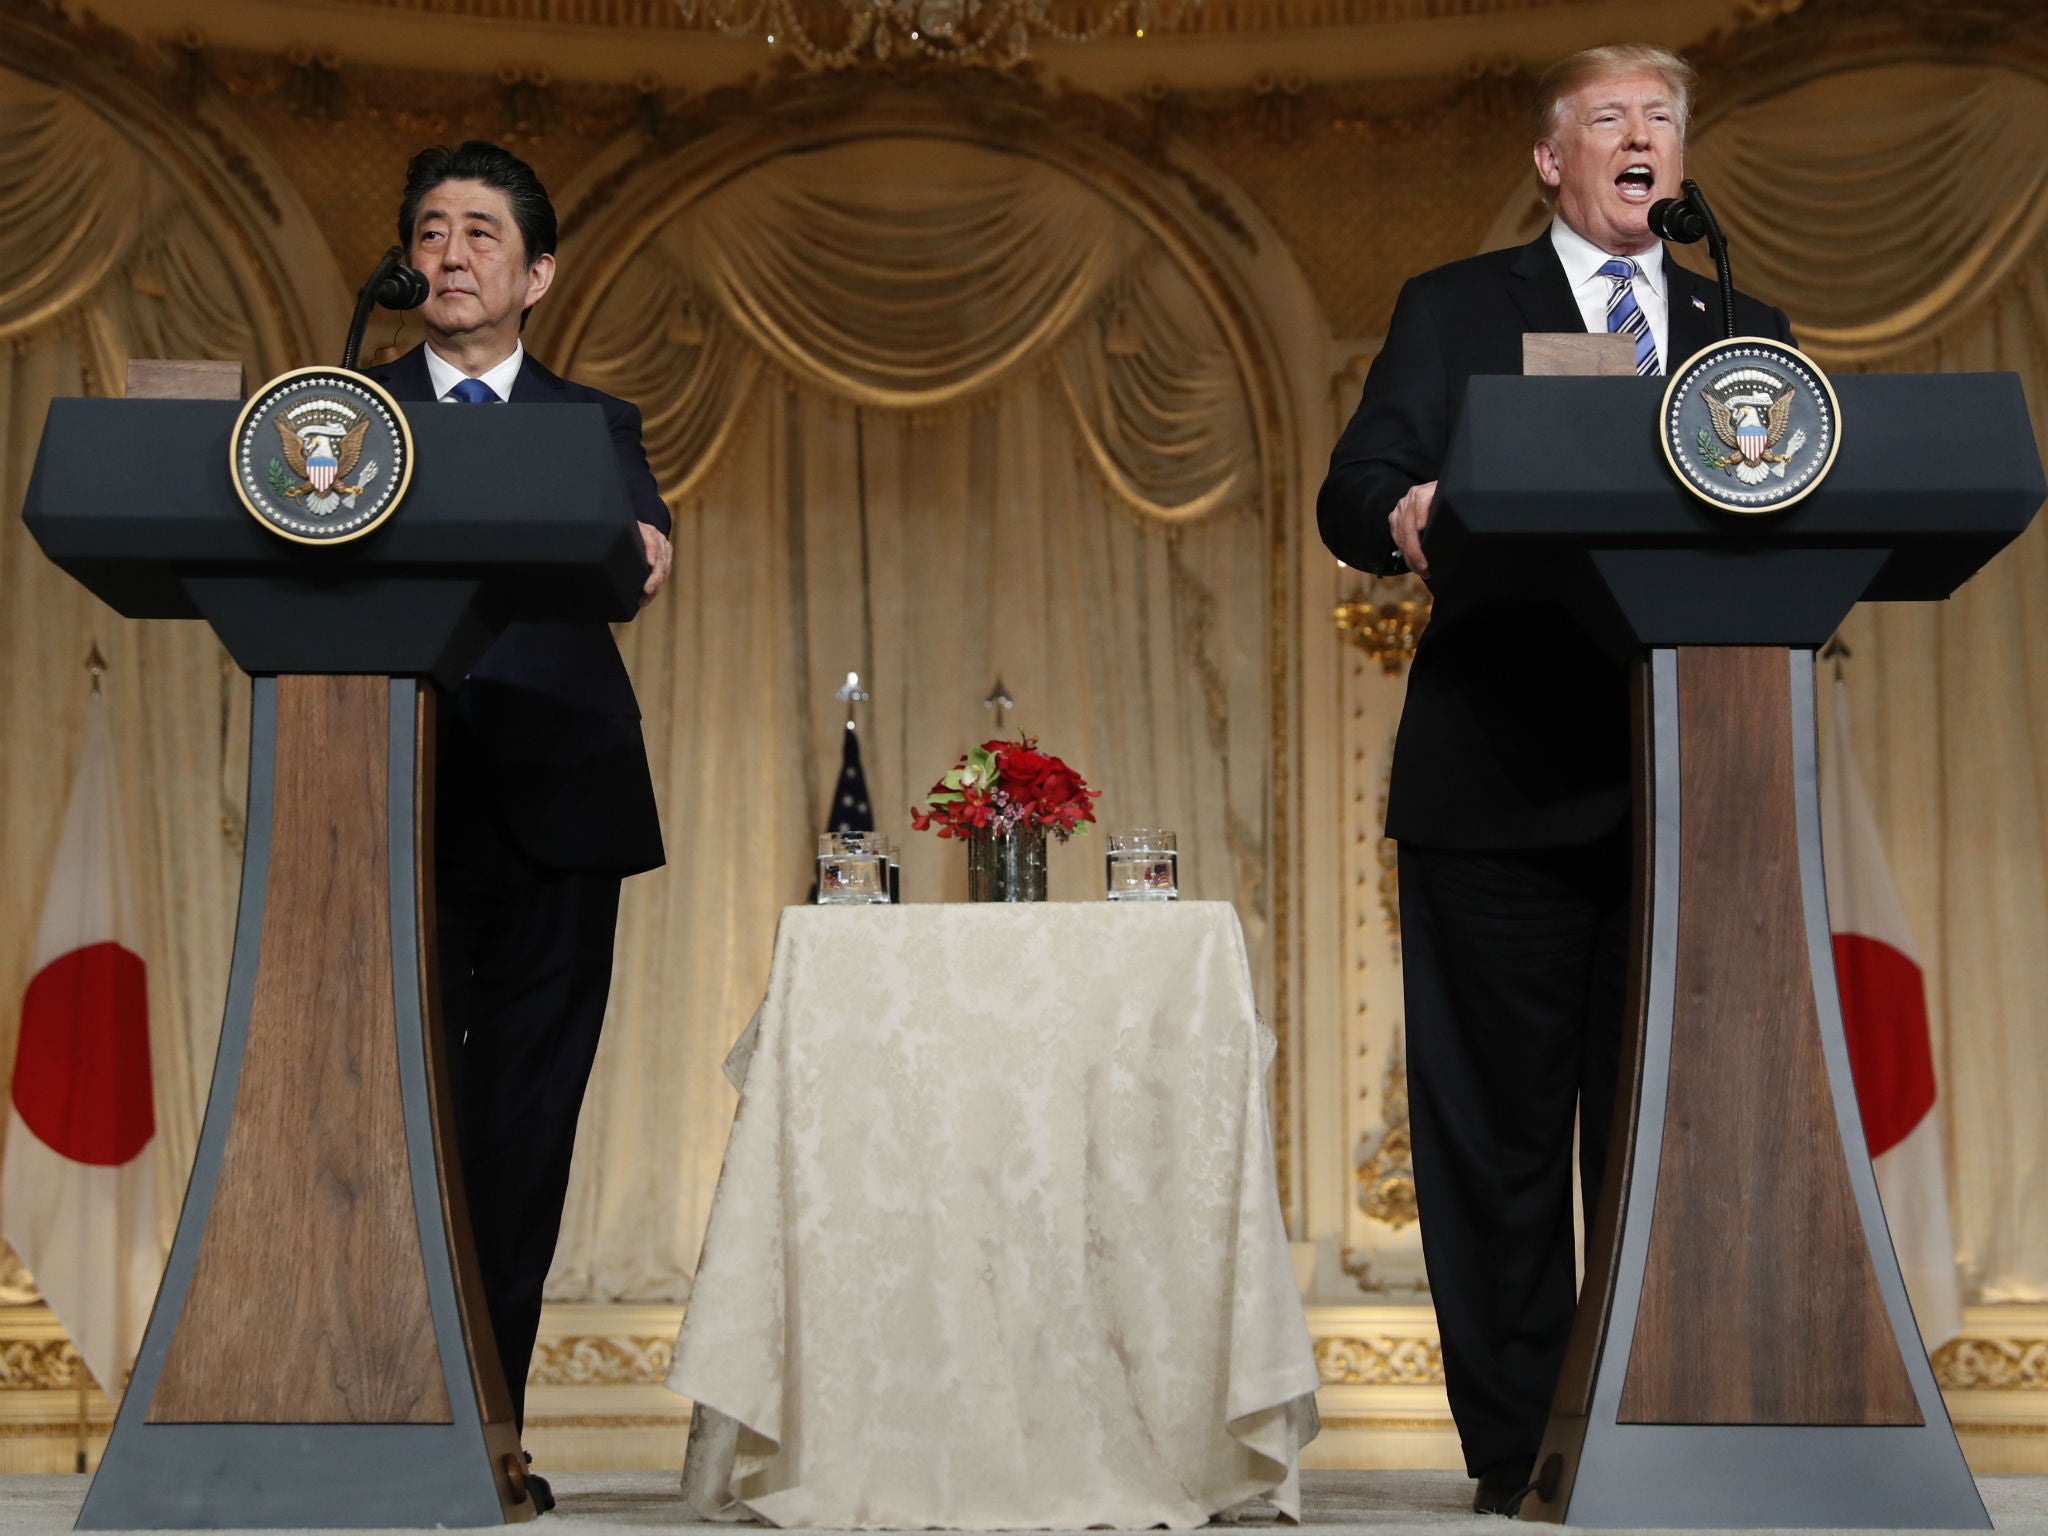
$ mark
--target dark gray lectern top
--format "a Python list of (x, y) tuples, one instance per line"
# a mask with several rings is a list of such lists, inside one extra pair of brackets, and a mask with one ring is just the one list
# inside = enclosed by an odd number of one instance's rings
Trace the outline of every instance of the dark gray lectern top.
[(2022, 531), (2048, 494), (2032, 424), (2017, 374), (1843, 376), (1833, 381), (1840, 402), (1840, 450), (1830, 474), (1809, 497), (1780, 512), (1738, 516), (1713, 509), (1682, 488), (1658, 443), (1662, 378), (1478, 376), (1472, 379), (1448, 449), (1429, 534), (1428, 554), (1441, 609), (1470, 595), (1527, 594), (1545, 584), (1567, 601), (1612, 599), (1626, 632), (1623, 647), (1680, 644), (1822, 645), (1856, 601), (1944, 599)]
[(646, 573), (644, 552), (601, 407), (508, 405), (477, 412), (414, 406), (405, 413), (414, 439), (414, 473), (405, 499), (386, 523), (360, 540), (333, 546), (302, 546), (268, 532), (240, 505), (229, 478), (229, 442), (240, 407), (235, 401), (53, 400), (24, 508), (24, 521), (49, 558), (122, 615), (139, 618), (207, 618), (245, 671), (427, 674), (452, 683), (507, 621), (630, 620)]

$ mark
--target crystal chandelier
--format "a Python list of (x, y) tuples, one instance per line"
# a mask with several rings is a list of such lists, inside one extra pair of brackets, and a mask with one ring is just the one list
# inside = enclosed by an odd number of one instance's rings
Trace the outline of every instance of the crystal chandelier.
[(759, 37), (774, 49), (786, 49), (807, 69), (840, 69), (862, 62), (922, 58), (959, 64), (1008, 68), (1028, 57), (1034, 39), (1077, 44), (1111, 36), (1139, 37), (1176, 28), (1201, 9), (1204, 0), (1111, 0), (1099, 5), (1086, 0), (676, 0), (683, 17), (694, 24), (700, 19), (724, 33)]

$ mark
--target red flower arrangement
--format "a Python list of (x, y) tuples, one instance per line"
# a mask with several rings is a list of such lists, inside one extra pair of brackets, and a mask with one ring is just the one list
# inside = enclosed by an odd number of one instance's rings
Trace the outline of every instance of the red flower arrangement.
[(1058, 758), (1038, 750), (1034, 737), (1013, 741), (993, 740), (971, 749), (929, 791), (929, 806), (911, 811), (914, 830), (937, 829), (939, 837), (965, 839), (977, 831), (1004, 833), (1020, 828), (1042, 828), (1063, 842), (1094, 821), (1093, 804), (1098, 796), (1073, 769)]

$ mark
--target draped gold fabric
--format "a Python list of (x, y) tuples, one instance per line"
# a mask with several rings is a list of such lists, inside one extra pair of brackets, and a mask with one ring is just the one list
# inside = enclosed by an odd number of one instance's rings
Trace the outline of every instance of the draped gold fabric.
[[(2048, 521), (2037, 524), (1945, 605), (1862, 605), (1842, 630), (1854, 653), (1845, 668), (1857, 762), (1871, 792), (1927, 976), (1959, 1258), (1968, 1295), (1989, 1302), (2048, 1298), (2048, 1209), (2030, 1195), (2048, 1171), (2048, 1124), (2037, 1110), (2048, 1062), (2048, 860)], [(2016, 371), (2024, 382), (2038, 439), (2048, 446), (2048, 80), (1997, 66), (1911, 63), (1842, 71), (1731, 109), (1697, 128), (1686, 158), (1728, 232), (1737, 285), (1786, 309), (1802, 346), (1829, 369), (1853, 372)], [(1528, 239), (1548, 221), (1531, 183), (1496, 220), (1489, 246)], [(1896, 452), (1941, 456), (1942, 443), (1905, 441)], [(1685, 251), (1687, 262), (1710, 272), (1698, 247)]]
[[(95, 639), (111, 664), (105, 690), (139, 889), (152, 1026), (159, 1188), (182, 1191), (213, 1066), (233, 932), (245, 803), (249, 686), (204, 625), (122, 621), (42, 557), (17, 516), (51, 397), (116, 392), (129, 357), (247, 357), (259, 369), (290, 365), (253, 309), (265, 296), (253, 279), (220, 280), (237, 259), (191, 201), (117, 128), (67, 95), (0, 69), (0, 448), (0, 644), (7, 662), (0, 670), (0, 872), (0, 1050), (10, 1071), (17, 1016), (62, 808), (82, 743), (89, 695), (83, 657)], [(174, 1199), (163, 1210), (166, 1242), (177, 1211)]]
[[(676, 515), (673, 586), (621, 636), (645, 712), (671, 866), (627, 885), (610, 1031), (590, 1092), (552, 1296), (561, 1299), (682, 1296), (714, 1188), (733, 1102), (717, 1066), (761, 996), (779, 907), (802, 898), (839, 769), (845, 714), (832, 692), (852, 669), (872, 692), (860, 737), (876, 824), (902, 841), (907, 900), (964, 899), (964, 850), (908, 828), (907, 810), (968, 745), (995, 730), (981, 700), (999, 674), (1017, 704), (1008, 726), (1036, 733), (1102, 790), (1105, 821), (1179, 828), (1188, 893), (1234, 901), (1270, 986), (1267, 874), (1271, 698), (1265, 642), (1269, 530), (1245, 500), (1259, 480), (1243, 385), (1215, 322), (1162, 246), (1121, 211), (1050, 164), (941, 140), (894, 137), (765, 163), (674, 218), (627, 261), (562, 365), (576, 377), (646, 403), (649, 454)], [(1100, 837), (1051, 850), (1054, 899), (1100, 896)]]
[(718, 463), (764, 363), (800, 387), (865, 408), (925, 415), (970, 405), (1028, 370), (1057, 373), (1085, 454), (1118, 501), (1136, 513), (1172, 520), (1199, 518), (1247, 494), (1255, 447), (1236, 361), (1187, 278), (1130, 216), (1072, 176), (1040, 160), (941, 139), (884, 136), (768, 161), (727, 183), (669, 222), (630, 259), (577, 344), (575, 364), (608, 389), (647, 404), (649, 445), (666, 491), (686, 493)]

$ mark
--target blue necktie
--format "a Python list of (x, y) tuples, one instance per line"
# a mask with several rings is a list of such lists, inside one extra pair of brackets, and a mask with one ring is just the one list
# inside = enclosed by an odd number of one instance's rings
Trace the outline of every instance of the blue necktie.
[(1633, 293), (1633, 280), (1639, 273), (1634, 261), (1617, 258), (1605, 262), (1597, 271), (1612, 280), (1613, 290), (1606, 304), (1607, 332), (1630, 335), (1635, 341), (1636, 371), (1640, 376), (1658, 374), (1661, 370), (1654, 337)]
[(460, 403), (499, 403), (499, 398), (493, 390), (479, 379), (465, 378), (456, 383), (450, 391), (450, 398)]

